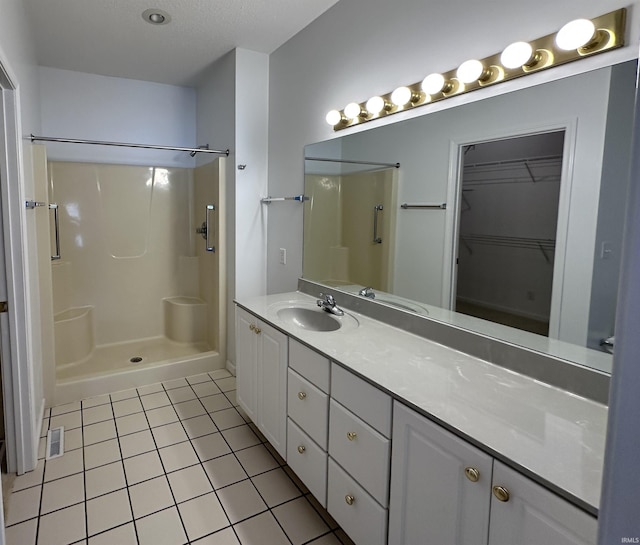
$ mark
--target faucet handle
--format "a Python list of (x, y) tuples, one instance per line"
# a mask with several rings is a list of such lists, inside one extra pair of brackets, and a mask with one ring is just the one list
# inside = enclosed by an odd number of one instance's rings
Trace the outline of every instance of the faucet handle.
[(375, 298), (375, 293), (373, 288), (369, 286), (370, 287), (365, 287), (361, 289), (358, 293), (358, 295), (368, 298), (373, 299)]
[(320, 299), (328, 303), (329, 304), (335, 304), (335, 300), (332, 295), (328, 294), (325, 294), (321, 292), (319, 295)]

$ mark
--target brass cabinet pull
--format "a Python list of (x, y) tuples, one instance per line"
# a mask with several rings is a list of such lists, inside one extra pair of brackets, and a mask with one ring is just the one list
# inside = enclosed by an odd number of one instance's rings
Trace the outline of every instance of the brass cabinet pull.
[(473, 467), (466, 467), (464, 471), (466, 476), (469, 480), (473, 482), (477, 482), (479, 479), (480, 475), (479, 470)]
[(304, 400), (307, 396), (307, 394), (305, 392), (301, 391), (298, 393), (298, 397), (300, 400)]
[(507, 502), (510, 498), (510, 494), (508, 490), (504, 487), (500, 486), (494, 486), (492, 490), (494, 495), (499, 501), (503, 502)]
[(249, 329), (252, 331), (254, 331), (256, 327), (254, 324), (250, 324)]
[(260, 334), (261, 333), (261, 329), (260, 328), (256, 326), (254, 330), (256, 334)]
[(306, 447), (303, 445), (301, 445), (297, 447), (298, 452), (301, 454), (302, 454), (306, 451)]
[(345, 498), (346, 503), (349, 505), (353, 505), (355, 501), (355, 500), (354, 496), (350, 495), (346, 495)]
[(356, 438), (357, 437), (357, 433), (355, 432), (347, 432), (347, 437), (350, 441), (354, 441)]

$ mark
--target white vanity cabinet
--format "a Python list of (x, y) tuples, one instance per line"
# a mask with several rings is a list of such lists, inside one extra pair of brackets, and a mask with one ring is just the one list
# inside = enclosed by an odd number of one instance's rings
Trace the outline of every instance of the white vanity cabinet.
[(322, 506), (326, 508), (327, 475), (328, 411), (329, 411), (330, 363), (328, 359), (291, 338), (290, 345), (288, 379), (288, 424), (287, 463), (306, 485)]
[(396, 545), (414, 545), (418, 543), (513, 545), (545, 544), (564, 545), (584, 545), (596, 542), (596, 520), (590, 515), (508, 467), (412, 410), (397, 402), (394, 407), (389, 527), (389, 543)]
[(288, 346), (288, 337), (284, 334), (239, 307), (236, 307), (236, 361), (237, 395), (238, 403), (282, 457), (286, 457), (287, 409), (286, 401)]
[(327, 510), (354, 541), (359, 545), (383, 545), (387, 543), (389, 469), (391, 449), (390, 445), (392, 401), (390, 396), (334, 363), (331, 370), (331, 392), (329, 426), (329, 446)]
[(493, 477), (493, 488), (502, 487), (508, 494), (508, 501), (499, 501), (498, 496), (504, 500), (507, 496), (493, 493), (491, 501), (491, 513), (488, 545), (527, 545), (531, 544), (576, 545), (595, 545), (597, 540), (597, 522), (595, 518), (524, 476), (496, 460), (494, 464)]

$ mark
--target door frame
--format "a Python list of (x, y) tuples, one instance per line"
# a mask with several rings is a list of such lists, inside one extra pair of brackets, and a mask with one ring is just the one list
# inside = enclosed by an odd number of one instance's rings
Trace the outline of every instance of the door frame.
[(20, 474), (34, 469), (37, 462), (37, 444), (39, 436), (39, 425), (42, 415), (35, 415), (32, 369), (33, 361), (29, 343), (28, 320), (29, 287), (26, 274), (27, 266), (26, 241), (23, 152), (20, 122), (20, 91), (15, 74), (10, 67), (4, 52), (0, 50), (0, 167), (1, 231), (3, 250), (0, 260), (0, 281), (6, 280), (6, 294), (9, 312), (0, 314), (2, 353), (1, 369), (3, 381), (3, 397), (5, 413), (5, 433), (8, 471)]
[(487, 131), (450, 140), (449, 171), (443, 259), (442, 296), (441, 307), (452, 311), (455, 303), (457, 276), (456, 260), (458, 255), (460, 215), (464, 148), (471, 145), (554, 132), (564, 131), (563, 158), (558, 213), (557, 234), (553, 276), (549, 333), (549, 338), (559, 338), (562, 312), (562, 301), (564, 289), (566, 250), (569, 226), (570, 199), (573, 181), (573, 169), (577, 136), (577, 118), (571, 118), (551, 124), (518, 127), (497, 132)]

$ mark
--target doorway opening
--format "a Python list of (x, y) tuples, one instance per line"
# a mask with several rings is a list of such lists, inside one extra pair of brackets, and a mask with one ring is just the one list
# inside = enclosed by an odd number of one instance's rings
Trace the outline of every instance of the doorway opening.
[(563, 130), (464, 146), (461, 169), (457, 255), (454, 277), (454, 311), (545, 336), (549, 335), (556, 237), (562, 169), (562, 160), (565, 134)]

